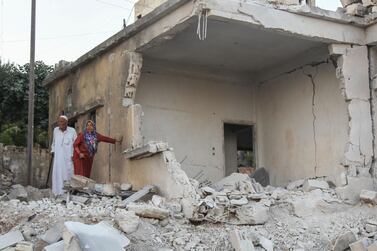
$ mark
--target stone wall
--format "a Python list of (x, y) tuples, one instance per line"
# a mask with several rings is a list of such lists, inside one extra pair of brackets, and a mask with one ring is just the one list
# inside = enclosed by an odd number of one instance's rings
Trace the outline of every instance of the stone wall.
[[(3, 144), (0, 144), (0, 173), (3, 173), (3, 169), (11, 172), (13, 177), (13, 183), (18, 184), (27, 185), (28, 181), (27, 164), (27, 153), (26, 148), (21, 147), (9, 146), (3, 146)], [(47, 149), (33, 148), (33, 159), (34, 177), (34, 181), (33, 186), (40, 188), (44, 187), (46, 182), (50, 161), (50, 155)]]

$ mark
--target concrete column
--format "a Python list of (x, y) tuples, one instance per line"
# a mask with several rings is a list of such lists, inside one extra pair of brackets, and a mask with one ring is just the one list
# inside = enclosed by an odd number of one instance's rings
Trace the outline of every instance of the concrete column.
[(127, 117), (126, 128), (126, 150), (131, 150), (142, 146), (143, 144), (142, 131), (141, 133), (142, 127), (142, 118), (143, 114), (141, 105), (137, 104), (128, 107)]
[(355, 176), (360, 175), (365, 176), (369, 176), (369, 172), (373, 158), (373, 144), (372, 121), (370, 99), (369, 76), (368, 67), (369, 69), (368, 50), (366, 46), (355, 46), (339, 44), (334, 44), (329, 46), (330, 55), (336, 60), (337, 68), (337, 77), (340, 81), (340, 88), (347, 104), (349, 120), (348, 142), (345, 147), (344, 157), (342, 164), (347, 168), (349, 176)]
[(142, 65), (142, 55), (139, 53), (126, 51), (124, 53), (127, 59), (128, 67), (128, 74), (126, 74), (127, 77), (125, 83), (125, 90), (123, 100), (123, 107), (127, 107), (134, 104), (134, 100), (136, 93), (138, 83), (140, 78)]
[(376, 156), (375, 158), (377, 151), (376, 136), (377, 130), (377, 96), (377, 46), (374, 46), (369, 48), (369, 70), (371, 97), (371, 105), (373, 128), (373, 147), (374, 153), (373, 168), (373, 172), (372, 172), (374, 177), (377, 178), (377, 165)]

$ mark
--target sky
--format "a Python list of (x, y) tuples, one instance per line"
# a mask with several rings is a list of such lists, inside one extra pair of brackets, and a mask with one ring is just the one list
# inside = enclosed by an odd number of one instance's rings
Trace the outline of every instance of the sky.
[[(93, 48), (123, 28), (123, 18), (128, 24), (134, 21), (133, 12), (133, 4), (138, 0), (36, 0), (37, 4), (36, 17), (36, 60), (41, 60), (48, 64), (52, 65), (61, 60), (73, 61)], [(29, 62), (30, 52), (30, 16), (31, 0), (0, 0), (0, 58), (2, 62), (13, 62), (19, 64), (24, 64)], [(330, 10), (336, 10), (340, 5), (340, 0), (316, 0), (317, 7)]]

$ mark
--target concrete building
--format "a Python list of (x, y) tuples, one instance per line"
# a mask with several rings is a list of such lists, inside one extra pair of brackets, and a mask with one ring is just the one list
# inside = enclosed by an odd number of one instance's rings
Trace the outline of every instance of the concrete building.
[[(173, 191), (175, 182), (189, 183), (181, 169), (201, 182), (216, 181), (237, 170), (240, 164), (236, 156), (247, 153), (250, 165), (268, 170), (272, 185), (284, 185), (290, 181), (302, 178), (326, 177), (337, 185), (346, 185), (342, 177), (359, 175), (369, 177), (374, 173), (376, 147), (375, 140), (376, 125), (377, 53), (377, 16), (375, 12), (361, 17), (323, 10), (314, 6), (314, 1), (200, 0), (183, 0), (151, 1), (151, 7), (143, 0), (136, 10), (139, 19), (72, 63), (61, 65), (45, 82), (50, 94), (50, 122), (52, 126), (59, 112), (64, 111), (78, 130), (87, 118), (95, 118), (99, 132), (113, 136), (124, 135), (123, 149), (101, 144), (95, 160), (92, 178), (100, 182), (128, 181), (139, 187), (147, 183), (158, 183), (162, 192)], [(147, 144), (152, 141), (167, 142), (169, 147), (162, 143)], [(178, 197), (188, 191), (174, 191)]]

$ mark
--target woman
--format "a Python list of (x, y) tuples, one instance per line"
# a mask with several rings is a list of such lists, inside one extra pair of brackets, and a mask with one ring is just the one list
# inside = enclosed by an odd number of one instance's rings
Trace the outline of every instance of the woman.
[(105, 142), (109, 143), (114, 144), (121, 141), (108, 137), (102, 135), (97, 132), (95, 126), (94, 121), (88, 120), (85, 125), (83, 132), (79, 134), (74, 143), (74, 153), (73, 157), (74, 163), (74, 171), (75, 175), (81, 175), (90, 178), (94, 155), (96, 154), (99, 141), (100, 142)]

